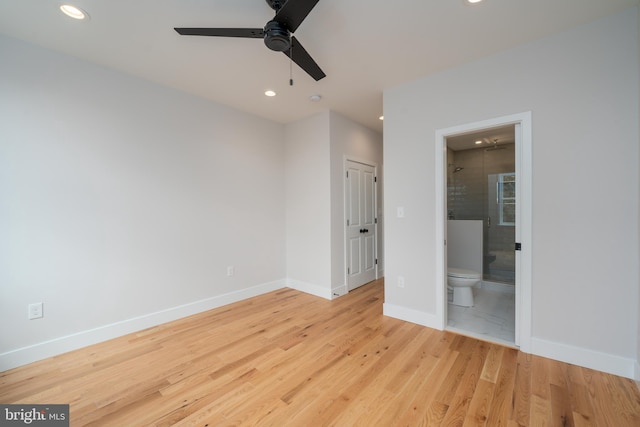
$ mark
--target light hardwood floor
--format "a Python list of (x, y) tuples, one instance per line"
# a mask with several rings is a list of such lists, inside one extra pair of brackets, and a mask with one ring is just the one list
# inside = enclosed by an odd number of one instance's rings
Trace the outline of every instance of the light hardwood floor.
[(454, 425), (521, 426), (640, 426), (640, 394), (634, 381), (522, 353), (516, 350), (382, 316), (383, 283), (380, 279), (332, 302), (289, 289), (284, 289), (12, 370), (0, 374), (0, 403), (70, 403), (71, 426), (96, 425), (114, 426), (179, 425), (220, 426), (256, 425), (289, 426), (450, 426)]

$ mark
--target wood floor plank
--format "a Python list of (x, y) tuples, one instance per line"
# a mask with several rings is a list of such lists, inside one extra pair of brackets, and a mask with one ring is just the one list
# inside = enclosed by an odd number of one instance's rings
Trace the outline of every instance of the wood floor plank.
[(514, 410), (514, 392), (515, 380), (517, 361), (517, 351), (510, 349), (504, 349), (503, 354), (502, 361), (494, 390), (494, 394), (488, 414), (488, 418), (491, 422), (491, 426), (507, 426)]
[(513, 402), (514, 402), (512, 417), (511, 419), (517, 423), (517, 425), (525, 426), (529, 426), (531, 387), (532, 378), (531, 375), (531, 365), (532, 355), (519, 352), (517, 356), (516, 376), (515, 378)]
[(72, 426), (367, 426), (549, 426), (558, 425), (627, 427), (640, 425), (640, 393), (634, 381), (522, 353), (517, 350), (383, 316), (384, 282), (379, 280), (331, 301), (286, 288), (1, 373), (0, 400), (4, 403), (69, 403)]
[(531, 359), (531, 391), (532, 395), (548, 401), (550, 392), (549, 383), (549, 368), (548, 359), (533, 355)]
[(450, 403), (448, 404), (449, 408), (443, 420), (443, 425), (462, 425), (469, 410), (469, 407), (479, 381), (488, 351), (489, 343), (482, 341), (477, 343), (476, 349), (472, 352), (459, 385)]
[(573, 412), (570, 403), (568, 389), (552, 384), (550, 386), (551, 407), (552, 421), (552, 425), (560, 427), (576, 425), (573, 418)]
[(465, 370), (476, 349), (482, 343), (473, 339), (462, 336), (457, 336), (452, 342), (452, 348), (459, 352), (459, 356), (452, 367), (439, 390), (436, 396), (436, 401), (449, 405), (451, 403), (455, 395), (456, 390), (463, 379)]
[(474, 390), (468, 409), (465, 413), (464, 421), (462, 425), (466, 427), (477, 426), (485, 426), (488, 422), (488, 414), (491, 403), (494, 397), (494, 393), (495, 383), (485, 380), (481, 378)]
[(481, 379), (489, 382), (495, 384), (497, 380), (502, 361), (502, 357), (505, 349), (506, 348), (496, 344), (492, 344), (494, 345), (490, 345), (489, 351), (486, 358), (481, 375)]
[(338, 425), (360, 425), (369, 426), (378, 423), (383, 414), (394, 410), (395, 396), (400, 393), (406, 384), (420, 367), (416, 365), (416, 359), (421, 360), (417, 353), (425, 354), (424, 344), (430, 343), (428, 337), (424, 337), (423, 331), (428, 331), (423, 328), (410, 342), (401, 349), (401, 353), (384, 369), (376, 370), (375, 378), (363, 392), (358, 394), (348, 407), (334, 422)]
[[(333, 390), (337, 398), (331, 399), (328, 405), (321, 404), (319, 408), (309, 407), (301, 414), (310, 416), (324, 424), (331, 424), (345, 410), (352, 404), (358, 394), (372, 383), (377, 373), (387, 368), (389, 364), (393, 361), (416, 332), (415, 325), (406, 325), (401, 322), (394, 322), (389, 329), (380, 336), (384, 337), (372, 346), (365, 346), (360, 353), (351, 356), (359, 366), (357, 370), (350, 370), (334, 380), (338, 388)], [(283, 424), (290, 420), (282, 419)], [(294, 422), (303, 422), (300, 420), (293, 419)]]
[(441, 357), (428, 360), (435, 360), (435, 366), (428, 365), (428, 371), (418, 373), (410, 387), (406, 388), (402, 395), (407, 396), (407, 400), (408, 404), (403, 406), (400, 411), (396, 412), (392, 418), (382, 418), (389, 421), (388, 425), (392, 425), (396, 422), (400, 425), (412, 426), (415, 425), (425, 425), (429, 414), (434, 419), (441, 421), (445, 414), (449, 406), (439, 404), (435, 399), (445, 381), (450, 375), (452, 369), (460, 353), (449, 350), (445, 353), (441, 353)]
[(531, 426), (542, 427), (549, 427), (553, 426), (551, 417), (552, 411), (551, 400), (541, 397), (537, 394), (532, 394), (531, 398), (530, 419)]

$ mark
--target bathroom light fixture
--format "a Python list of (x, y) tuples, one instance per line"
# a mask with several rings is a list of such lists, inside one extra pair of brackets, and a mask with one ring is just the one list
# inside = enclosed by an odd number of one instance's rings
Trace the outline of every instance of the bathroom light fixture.
[(266, 90), (264, 94), (269, 97), (273, 97), (276, 96), (276, 92), (272, 90)]
[(90, 18), (87, 12), (76, 6), (69, 4), (60, 4), (60, 10), (65, 14), (70, 17), (74, 19), (80, 20), (84, 20)]

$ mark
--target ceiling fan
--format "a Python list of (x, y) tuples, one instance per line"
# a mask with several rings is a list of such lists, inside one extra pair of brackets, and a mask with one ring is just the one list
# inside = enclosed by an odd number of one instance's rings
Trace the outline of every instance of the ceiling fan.
[(263, 38), (265, 44), (269, 49), (282, 52), (317, 81), (325, 77), (325, 74), (292, 33), (297, 29), (319, 0), (266, 0), (267, 4), (276, 11), (275, 17), (262, 28), (173, 28), (181, 35), (210, 36), (252, 38)]

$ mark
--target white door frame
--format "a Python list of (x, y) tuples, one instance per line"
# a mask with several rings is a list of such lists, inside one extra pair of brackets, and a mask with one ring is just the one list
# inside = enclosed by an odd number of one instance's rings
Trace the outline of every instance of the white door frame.
[(447, 193), (446, 173), (447, 169), (446, 161), (447, 137), (511, 124), (516, 125), (516, 192), (518, 199), (516, 207), (516, 241), (522, 244), (522, 251), (516, 251), (516, 326), (515, 343), (524, 352), (531, 354), (532, 315), (532, 152), (532, 115), (530, 111), (437, 130), (435, 137), (436, 163), (435, 167), (436, 199), (436, 240), (436, 318), (439, 322), (440, 329), (445, 329), (447, 322), (447, 309), (446, 244), (445, 240), (447, 215), (446, 211)]
[(348, 266), (348, 244), (347, 246), (348, 234), (346, 220), (347, 216), (348, 202), (347, 197), (348, 193), (347, 188), (347, 179), (346, 175), (348, 162), (354, 162), (369, 166), (374, 168), (375, 179), (374, 184), (374, 205), (375, 213), (374, 236), (375, 277), (376, 281), (379, 278), (378, 261), (378, 184), (377, 180), (378, 172), (378, 165), (374, 162), (360, 158), (345, 155), (343, 158), (343, 200), (344, 207), (343, 212), (343, 236), (344, 258), (344, 285), (345, 293), (349, 293), (349, 284), (348, 286), (349, 275), (347, 270)]

